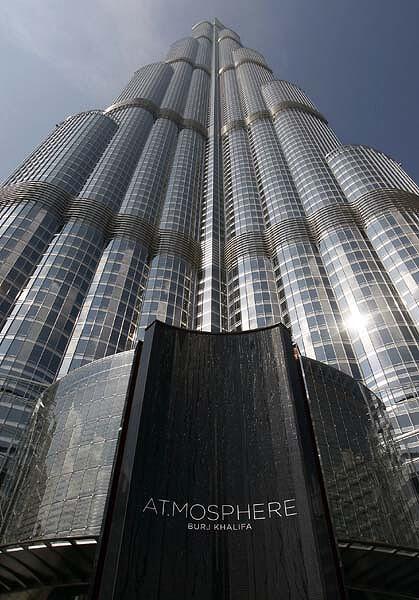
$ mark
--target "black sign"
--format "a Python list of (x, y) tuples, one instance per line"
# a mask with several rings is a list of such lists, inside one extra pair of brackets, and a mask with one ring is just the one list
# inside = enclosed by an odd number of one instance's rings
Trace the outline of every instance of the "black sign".
[(289, 600), (343, 598), (339, 569), (302, 382), (288, 332), (284, 326), (237, 334), (208, 334), (172, 328), (156, 322), (147, 331), (127, 418), (127, 429), (110, 500), (94, 594), (99, 600)]

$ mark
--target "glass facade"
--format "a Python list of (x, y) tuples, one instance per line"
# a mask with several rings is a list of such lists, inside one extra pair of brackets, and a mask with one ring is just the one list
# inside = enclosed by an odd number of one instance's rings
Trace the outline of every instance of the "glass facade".
[(419, 336), (418, 329), (419, 227), (418, 206), (419, 188), (395, 161), (368, 147), (342, 145), (315, 104), (294, 84), (276, 79), (261, 53), (243, 46), (239, 35), (216, 20), (197, 23), (189, 36), (172, 44), (164, 60), (140, 68), (107, 108), (75, 115), (63, 121), (3, 184), (0, 193), (0, 378), (17, 383), (4, 388), (8, 410), (0, 424), (0, 451), (4, 479), (35, 406), (38, 386), (48, 386), (82, 366), (133, 349), (153, 320), (208, 332), (237, 332), (282, 322), (289, 326), (302, 353), (361, 380), (385, 403), (406, 459), (419, 463)]
[(13, 502), (8, 504), (7, 517), (7, 527), (3, 532), (3, 543), (36, 539), (83, 537), (99, 535), (104, 511), (133, 359), (134, 351), (127, 351), (92, 363), (70, 373), (38, 396), (33, 417), (30, 421), (24, 441), (24, 451), (18, 456), (15, 466), (15, 484), (12, 490)]
[(404, 467), (391, 424), (382, 402), (364, 386), (349, 376), (331, 367), (303, 357), (302, 366), (328, 497), (337, 536), (342, 539), (372, 540), (395, 545), (416, 546), (418, 539), (417, 531), (419, 515), (416, 496), (412, 493), (411, 480), (414, 475), (413, 469)]
[(63, 218), (71, 203), (72, 195), (79, 193), (87, 177), (94, 167), (117, 128), (117, 123), (99, 111), (90, 111), (69, 117), (55, 128), (49, 136), (4, 183), (0, 191), (1, 204), (0, 215), (0, 281), (0, 324), (2, 325), (16, 300), (55, 234), (60, 230), (63, 224)]

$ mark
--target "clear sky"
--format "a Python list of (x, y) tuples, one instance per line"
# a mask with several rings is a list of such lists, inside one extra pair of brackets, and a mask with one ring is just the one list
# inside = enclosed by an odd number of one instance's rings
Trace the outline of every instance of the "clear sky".
[(239, 33), (244, 45), (261, 51), (278, 78), (296, 82), (311, 96), (343, 142), (368, 144), (394, 156), (419, 183), (419, 33), (419, 0), (70, 0), (15, 0), (3, 3), (0, 24), (0, 55), (2, 90), (0, 97), (0, 179), (4, 178), (64, 117), (86, 109), (107, 107), (137, 67), (163, 58), (170, 43), (189, 34), (193, 24), (200, 20), (216, 17)]

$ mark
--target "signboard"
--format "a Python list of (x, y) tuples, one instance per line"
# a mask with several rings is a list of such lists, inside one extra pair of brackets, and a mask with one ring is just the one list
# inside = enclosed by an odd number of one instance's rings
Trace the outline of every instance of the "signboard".
[(110, 501), (93, 596), (102, 600), (281, 600), (344, 599), (338, 564), (302, 382), (288, 332), (283, 326), (236, 334), (209, 334), (178, 329), (156, 322), (147, 331), (137, 377), (132, 386), (131, 406)]

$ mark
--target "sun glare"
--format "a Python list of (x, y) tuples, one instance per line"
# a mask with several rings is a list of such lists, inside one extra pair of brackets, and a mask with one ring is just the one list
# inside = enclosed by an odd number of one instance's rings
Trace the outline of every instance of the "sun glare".
[(367, 325), (369, 321), (369, 315), (360, 313), (359, 309), (352, 309), (349, 315), (345, 318), (344, 322), (347, 328), (353, 332), (357, 332), (361, 333), (361, 332), (365, 331)]

